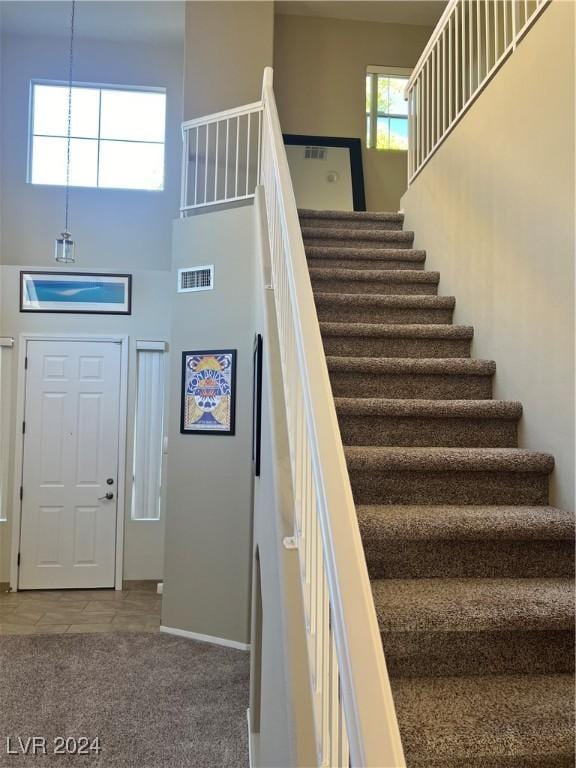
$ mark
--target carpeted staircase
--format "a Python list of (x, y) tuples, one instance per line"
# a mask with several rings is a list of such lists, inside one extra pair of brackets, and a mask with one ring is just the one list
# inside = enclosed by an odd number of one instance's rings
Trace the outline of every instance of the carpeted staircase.
[(300, 211), (301, 224), (331, 380), (373, 591), (408, 767), (445, 768), (572, 768), (574, 764), (573, 705), (573, 616), (574, 516), (548, 505), (548, 482), (555, 463), (551, 455), (517, 448), (517, 427), (523, 407), (517, 402), (491, 400), (495, 362), (469, 359), (473, 328), (451, 325), (455, 298), (437, 296), (439, 273), (424, 271), (425, 252), (413, 249), (413, 233), (404, 231), (401, 214)]

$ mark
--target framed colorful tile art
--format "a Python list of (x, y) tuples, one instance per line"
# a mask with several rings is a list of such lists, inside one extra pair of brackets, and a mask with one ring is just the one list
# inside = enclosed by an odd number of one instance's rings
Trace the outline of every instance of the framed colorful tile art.
[(236, 350), (211, 350), (209, 351), (186, 351), (182, 353), (181, 434), (190, 434), (235, 435), (235, 429)]

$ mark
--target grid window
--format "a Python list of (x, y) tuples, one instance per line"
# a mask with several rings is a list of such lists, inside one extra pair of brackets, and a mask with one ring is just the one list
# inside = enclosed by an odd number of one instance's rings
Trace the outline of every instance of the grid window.
[[(134, 90), (86, 85), (72, 87), (72, 108), (70, 152), (70, 182), (71, 186), (156, 190), (162, 190), (164, 186), (164, 152), (166, 93), (160, 90)], [(46, 84), (32, 82), (29, 181), (34, 184), (66, 185), (69, 87), (65, 84)]]
[(405, 70), (377, 68), (370, 67), (366, 76), (366, 125), (367, 147), (385, 150), (408, 150), (408, 107), (407, 102), (404, 98), (404, 91), (409, 79), (409, 72)]

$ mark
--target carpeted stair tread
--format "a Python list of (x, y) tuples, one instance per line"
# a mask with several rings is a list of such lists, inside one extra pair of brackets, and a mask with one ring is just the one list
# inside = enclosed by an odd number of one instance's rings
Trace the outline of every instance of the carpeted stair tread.
[(342, 440), (345, 445), (426, 447), (513, 448), (517, 446), (517, 425), (522, 413), (521, 403), (480, 399), (420, 399), (375, 397), (335, 397), (335, 403), (340, 425)]
[(496, 370), (496, 365), (495, 361), (461, 358), (448, 358), (444, 359), (430, 358), (365, 358), (326, 356), (329, 371), (346, 371), (357, 372), (360, 376), (365, 373), (370, 372), (378, 374), (398, 374), (457, 375), (492, 376)]
[(417, 283), (438, 285), (440, 277), (440, 272), (419, 270), (358, 270), (341, 268), (316, 267), (311, 266), (309, 271), (312, 280), (320, 282), (325, 281), (366, 282), (373, 282), (400, 285), (406, 283)]
[(338, 240), (356, 242), (354, 241), (362, 242), (367, 241), (373, 244), (390, 242), (412, 244), (414, 237), (414, 233), (410, 231), (390, 229), (365, 229), (321, 227), (314, 227), (302, 226), (302, 234), (304, 241), (313, 244), (313, 240)]
[(326, 356), (334, 396), (353, 397), (393, 398), (458, 400), (463, 399), (492, 399), (492, 384), (496, 366), (493, 361), (471, 359), (467, 357), (380, 357), (346, 356), (338, 354)]
[(572, 513), (550, 506), (503, 506), (443, 505), (438, 506), (408, 505), (358, 505), (357, 511), (360, 528), (364, 537), (373, 541), (397, 541), (401, 540), (444, 541), (450, 540), (469, 541), (503, 539), (518, 541), (573, 541), (575, 534), (574, 527), (575, 519)]
[(319, 322), (326, 355), (334, 356), (374, 358), (470, 358), (470, 347), (474, 332), (472, 327), (455, 325), (444, 323), (428, 323), (340, 322)]
[(344, 262), (353, 264), (355, 260), (363, 263), (374, 262), (374, 270), (380, 264), (402, 262), (409, 264), (422, 265), (426, 260), (426, 250), (406, 248), (363, 248), (328, 245), (320, 246), (305, 243), (305, 252), (312, 265), (315, 259), (330, 262)]
[(392, 684), (407, 765), (412, 768), (574, 768), (573, 715), (574, 684), (572, 675), (561, 675), (507, 675), (431, 678), (409, 678), (393, 680)]
[[(382, 228), (394, 227), (400, 229), (402, 228), (404, 220), (404, 214), (395, 212), (362, 212), (352, 211), (299, 209), (298, 212), (302, 226), (307, 226), (309, 221), (320, 222), (326, 222), (326, 227), (332, 223), (344, 226), (348, 223), (351, 226), (358, 226), (364, 228), (375, 226)], [(317, 224), (318, 227), (324, 224)]]
[(550, 454), (515, 448), (453, 448), (431, 447), (423, 448), (411, 447), (345, 446), (344, 450), (350, 471), (357, 469), (363, 470), (407, 472), (488, 472), (551, 473), (554, 467), (554, 458)]
[(574, 591), (571, 579), (439, 579), (375, 579), (371, 583), (380, 630), (386, 632), (475, 632), (493, 630), (570, 630), (574, 624)]
[(381, 293), (351, 293), (321, 292), (313, 285), (317, 313), (320, 321), (355, 322), (364, 322), (368, 319), (374, 322), (407, 324), (411, 322), (422, 324), (428, 323), (439, 324), (451, 324), (455, 301), (455, 297), (418, 294), (393, 295)]
[(298, 213), (300, 219), (334, 219), (342, 221), (376, 221), (385, 222), (390, 221), (396, 223), (403, 223), (405, 214), (397, 212), (350, 211), (348, 210), (337, 210), (329, 209), (319, 210), (299, 208)]
[(317, 306), (324, 305), (338, 307), (353, 305), (370, 311), (373, 307), (385, 307), (405, 309), (453, 309), (455, 305), (455, 298), (451, 296), (403, 295), (369, 294), (365, 295), (359, 294), (337, 294), (316, 292), (315, 297)]
[(443, 324), (404, 324), (333, 322), (320, 322), (320, 329), (323, 336), (376, 337), (392, 338), (455, 339), (473, 339), (474, 329), (470, 326)]
[(435, 505), (375, 504), (357, 505), (357, 516), (371, 579), (490, 578), (571, 578), (574, 571), (574, 515), (550, 506), (511, 506)]
[(310, 276), (313, 288), (315, 293), (329, 293), (333, 295), (344, 295), (348, 294), (361, 295), (365, 294), (374, 295), (436, 295), (438, 290), (439, 273), (430, 271), (402, 269), (396, 270), (368, 270), (321, 266), (323, 267), (310, 267)]
[(439, 418), (437, 419), (452, 418), (504, 419), (517, 420), (522, 416), (522, 404), (515, 401), (483, 400), (438, 400), (337, 397), (335, 403), (338, 414), (372, 416), (370, 415)]

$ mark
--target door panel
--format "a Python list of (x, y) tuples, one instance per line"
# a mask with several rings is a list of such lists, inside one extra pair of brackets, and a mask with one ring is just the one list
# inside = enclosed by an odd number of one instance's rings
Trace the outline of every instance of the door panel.
[[(29, 341), (27, 348), (28, 364), (26, 382), (22, 517), (21, 529), (19, 589), (114, 587), (117, 502), (120, 359), (120, 345), (112, 342), (68, 341)], [(111, 500), (104, 498), (108, 492), (114, 494)]]

